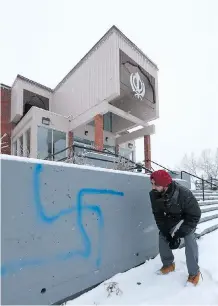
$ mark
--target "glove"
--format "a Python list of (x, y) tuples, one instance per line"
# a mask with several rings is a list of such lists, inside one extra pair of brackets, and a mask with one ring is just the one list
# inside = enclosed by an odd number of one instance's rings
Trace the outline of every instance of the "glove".
[(170, 243), (172, 240), (173, 239), (169, 232), (162, 232), (160, 233), (164, 236), (168, 243)]
[(165, 237), (168, 242), (171, 243), (173, 240), (172, 236), (169, 234), (168, 233)]
[(169, 243), (170, 250), (171, 249), (178, 249), (180, 245), (181, 241), (181, 239), (179, 237), (175, 236), (173, 237), (172, 238), (172, 239)]

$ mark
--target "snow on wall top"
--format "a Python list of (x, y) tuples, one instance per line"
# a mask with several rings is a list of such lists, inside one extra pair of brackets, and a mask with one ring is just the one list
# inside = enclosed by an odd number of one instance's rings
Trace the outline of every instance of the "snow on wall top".
[(90, 170), (95, 171), (108, 172), (118, 174), (133, 175), (137, 176), (150, 177), (150, 175), (142, 173), (137, 173), (125, 171), (110, 169), (103, 168), (99, 167), (95, 167), (86, 165), (81, 165), (69, 163), (53, 161), (43, 160), (31, 158), (8, 155), (1, 154), (0, 156), (0, 160), (10, 160), (19, 162), (23, 162), (35, 164), (44, 164), (52, 166), (59, 166), (64, 167)]

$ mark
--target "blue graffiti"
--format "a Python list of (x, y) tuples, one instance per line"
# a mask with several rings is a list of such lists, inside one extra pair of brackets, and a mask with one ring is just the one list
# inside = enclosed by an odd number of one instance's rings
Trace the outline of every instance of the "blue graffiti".
[(29, 266), (30, 267), (39, 266), (51, 263), (58, 260), (67, 260), (77, 256), (85, 258), (89, 258), (92, 252), (92, 247), (90, 238), (87, 233), (85, 229), (82, 221), (83, 217), (83, 211), (89, 211), (94, 212), (98, 217), (99, 239), (97, 249), (98, 253), (96, 261), (96, 266), (99, 267), (101, 263), (101, 258), (103, 238), (103, 231), (104, 221), (102, 212), (99, 206), (91, 204), (87, 205), (83, 205), (83, 199), (85, 195), (101, 195), (124, 196), (123, 192), (106, 189), (84, 188), (79, 190), (77, 194), (76, 201), (76, 205), (66, 209), (61, 210), (57, 214), (50, 216), (46, 214), (43, 203), (41, 202), (40, 191), (41, 188), (40, 183), (40, 175), (43, 170), (42, 164), (36, 164), (33, 175), (33, 195), (36, 212), (40, 220), (45, 223), (50, 224), (54, 223), (60, 218), (64, 216), (68, 215), (72, 213), (76, 213), (77, 217), (77, 226), (81, 235), (83, 246), (83, 250), (70, 250), (64, 253), (57, 254), (50, 258), (23, 259), (14, 262), (10, 262), (6, 264), (1, 267), (1, 274), (2, 276), (13, 273), (22, 269)]

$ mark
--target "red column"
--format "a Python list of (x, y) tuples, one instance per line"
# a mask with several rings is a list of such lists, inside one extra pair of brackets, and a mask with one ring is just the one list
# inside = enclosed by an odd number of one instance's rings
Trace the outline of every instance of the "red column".
[(72, 158), (73, 154), (73, 146), (72, 148), (73, 144), (73, 133), (74, 132), (70, 131), (68, 133), (68, 149), (69, 147), (68, 152), (68, 158)]
[(6, 154), (10, 155), (11, 153), (11, 136), (12, 126), (10, 116), (11, 118), (11, 88), (2, 84), (0, 85), (1, 97), (0, 95), (1, 106), (1, 152), (2, 154)]
[(104, 147), (103, 136), (103, 116), (99, 114), (95, 116), (95, 148), (98, 150), (102, 151)]
[(151, 146), (150, 135), (146, 135), (145, 137), (144, 135), (144, 150), (145, 166), (146, 168), (151, 170)]

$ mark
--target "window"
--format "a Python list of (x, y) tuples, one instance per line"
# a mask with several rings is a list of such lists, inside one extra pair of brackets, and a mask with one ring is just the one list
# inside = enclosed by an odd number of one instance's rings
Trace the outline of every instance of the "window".
[(59, 131), (46, 128), (40, 126), (38, 127), (37, 142), (37, 153), (38, 151), (37, 157), (41, 159), (45, 159), (46, 158), (50, 160), (60, 160), (65, 157), (66, 157), (66, 150), (60, 153), (57, 153), (62, 150), (66, 149), (66, 133), (64, 132)]
[[(54, 156), (54, 160), (60, 160), (66, 157), (66, 151), (60, 152), (62, 150), (66, 149), (66, 133), (60, 131), (54, 130), (53, 131), (53, 154), (57, 154), (55, 155)], [(59, 152), (61, 153), (58, 153)]]
[(52, 131), (53, 130), (38, 126), (37, 141), (37, 158), (42, 159), (44, 159), (48, 157), (48, 159), (51, 159), (52, 151)]
[(13, 144), (13, 155), (17, 156), (17, 142), (16, 140)]
[(26, 156), (29, 157), (30, 155), (31, 145), (31, 141), (30, 143), (31, 139), (31, 131), (32, 130), (28, 129), (25, 134), (26, 140)]
[(108, 150), (113, 153), (115, 153), (115, 146), (105, 145), (104, 144), (104, 148)]
[(131, 160), (133, 160), (133, 151), (129, 149), (123, 148), (120, 147), (119, 150), (119, 155), (120, 155)]
[(19, 139), (19, 152), (20, 152), (19, 156), (23, 156), (24, 154), (23, 139), (23, 135), (21, 135), (21, 137)]
[(113, 113), (109, 112), (103, 115), (103, 127), (104, 131), (112, 132), (112, 114)]
[(49, 99), (45, 97), (30, 91), (24, 89), (23, 92), (23, 115), (25, 115), (31, 108), (33, 106), (47, 110), (49, 110)]
[[(112, 132), (112, 122), (113, 114), (110, 112), (109, 112), (103, 115), (103, 127), (104, 131)], [(90, 122), (89, 125), (94, 126), (95, 126), (95, 120), (94, 120)]]
[(78, 143), (80, 146), (81, 144), (84, 145), (84, 144), (90, 146), (94, 146), (94, 142), (90, 140), (83, 138), (79, 138), (81, 137), (74, 136), (73, 138), (74, 142)]

